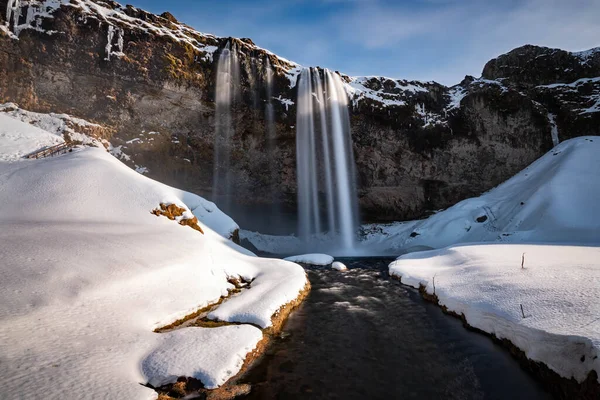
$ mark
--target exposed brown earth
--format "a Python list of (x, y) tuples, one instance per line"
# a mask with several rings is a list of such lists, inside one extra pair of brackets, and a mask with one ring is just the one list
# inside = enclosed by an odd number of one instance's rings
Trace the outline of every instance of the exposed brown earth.
[[(152, 214), (158, 216), (164, 216), (174, 221), (177, 217), (181, 217), (186, 211), (185, 209), (174, 204), (168, 204), (160, 203), (160, 208), (155, 209), (151, 211)], [(204, 234), (204, 232), (198, 224), (198, 220), (196, 216), (189, 218), (183, 218), (179, 220), (179, 224), (184, 226), (188, 226), (195, 230), (199, 231), (200, 233)]]

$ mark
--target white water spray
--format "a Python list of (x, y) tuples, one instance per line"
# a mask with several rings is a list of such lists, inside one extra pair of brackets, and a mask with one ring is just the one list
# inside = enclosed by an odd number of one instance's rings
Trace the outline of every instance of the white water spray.
[[(348, 98), (339, 75), (326, 70), (321, 73), (316, 69), (305, 69), (301, 72), (298, 86), (296, 150), (297, 154), (299, 235), (307, 242), (313, 234), (322, 232), (326, 224), (328, 230), (337, 234), (340, 239), (339, 245), (344, 249), (354, 248), (358, 219), (357, 211), (353, 153), (348, 110)], [(325, 195), (327, 215), (327, 224), (323, 220), (321, 210), (321, 194)]]

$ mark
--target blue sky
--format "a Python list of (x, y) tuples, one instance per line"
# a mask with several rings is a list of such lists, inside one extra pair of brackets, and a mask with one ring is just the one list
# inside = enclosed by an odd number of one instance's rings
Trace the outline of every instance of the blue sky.
[(600, 0), (324, 0), (259, 0), (255, 1), (229, 0), (181, 0), (170, 2), (159, 0), (130, 0), (133, 5), (157, 13), (169, 10), (175, 17), (200, 31), (222, 36), (249, 37), (258, 45), (268, 49), (281, 56), (307, 66), (320, 66), (341, 71), (350, 75), (378, 75), (406, 79), (433, 80), (449, 85), (456, 84), (467, 74), (479, 76), (486, 61), (523, 44), (528, 43), (576, 51), (600, 46)]

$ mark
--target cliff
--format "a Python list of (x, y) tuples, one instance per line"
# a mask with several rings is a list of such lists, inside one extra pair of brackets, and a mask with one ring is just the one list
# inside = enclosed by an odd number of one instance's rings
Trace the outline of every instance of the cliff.
[[(211, 198), (214, 144), (216, 60), (227, 43), (237, 43), (241, 68), (241, 101), (234, 111), (235, 136), (231, 163), (236, 193), (232, 216), (248, 227), (268, 231), (270, 227), (261, 225), (261, 209), (270, 209), (276, 201), (286, 213), (294, 214), (296, 205), (295, 120), (296, 78), (302, 67), (255, 45), (250, 39), (223, 38), (195, 31), (166, 13), (160, 16), (110, 1), (88, 0), (0, 0), (0, 102), (14, 102), (31, 111), (65, 113), (103, 125), (102, 135), (112, 152), (133, 168), (153, 178)], [(526, 45), (487, 63), (480, 78), (467, 77), (459, 84), (449, 88), (434, 82), (412, 82), (381, 77), (350, 77), (342, 74), (351, 98), (351, 117), (361, 213), (365, 221), (415, 219), (487, 190), (504, 181), (552, 148), (558, 140), (600, 133), (600, 49), (577, 53)], [(267, 150), (265, 104), (267, 100), (265, 61), (268, 57), (274, 71), (273, 98), (277, 134), (272, 155)], [(278, 187), (275, 200), (270, 191)]]

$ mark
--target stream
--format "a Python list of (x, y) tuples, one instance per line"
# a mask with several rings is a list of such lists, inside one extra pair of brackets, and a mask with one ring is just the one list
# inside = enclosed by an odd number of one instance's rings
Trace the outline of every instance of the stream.
[(524, 371), (508, 352), (483, 335), (465, 329), (460, 320), (444, 314), (439, 307), (423, 300), (418, 292), (390, 279), (386, 269), (391, 259), (374, 258), (340, 259), (350, 269), (345, 273), (326, 268), (311, 267), (306, 269), (313, 288), (304, 303), (291, 314), (279, 338), (273, 341), (263, 358), (248, 371), (241, 381), (253, 385), (247, 399), (457, 399), (549, 399), (550, 397), (539, 384)]

